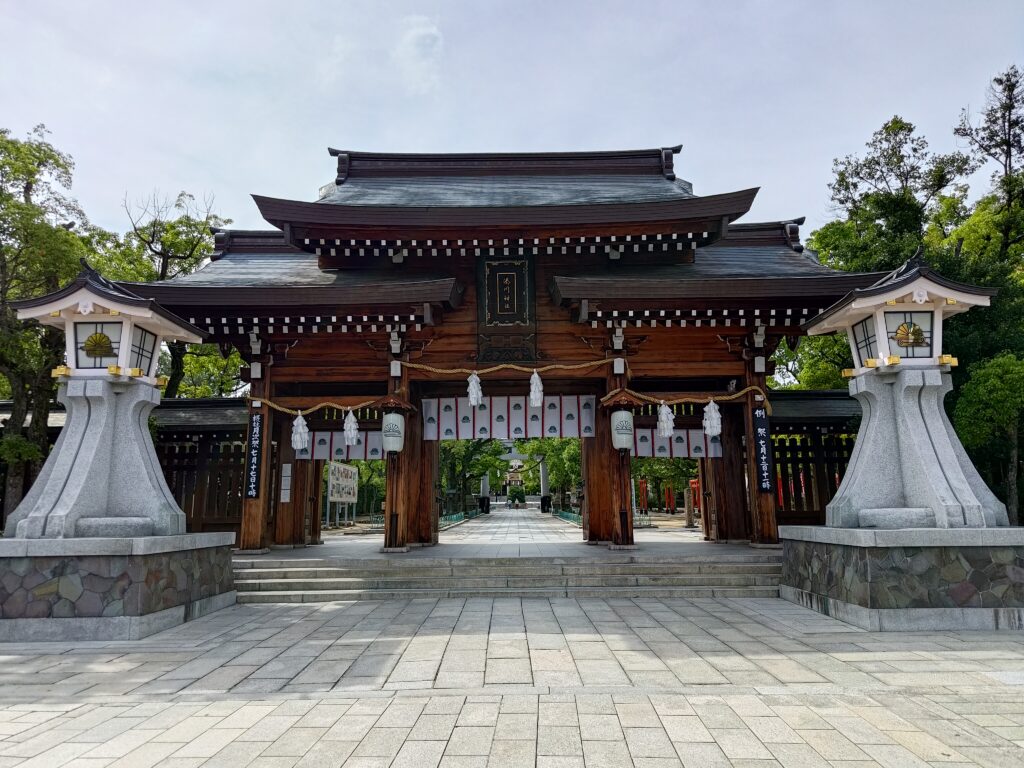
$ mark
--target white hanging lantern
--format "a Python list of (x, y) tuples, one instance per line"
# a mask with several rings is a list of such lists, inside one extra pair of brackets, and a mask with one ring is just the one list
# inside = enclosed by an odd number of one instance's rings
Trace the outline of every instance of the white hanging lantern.
[(396, 453), (401, 452), (404, 446), (405, 426), (405, 418), (403, 414), (399, 413), (384, 413), (382, 421), (382, 440), (385, 453)]
[(299, 411), (293, 423), (291, 438), (291, 444), (294, 451), (298, 453), (307, 451), (310, 443), (309, 430), (301, 411)]
[(482, 404), (483, 400), (483, 395), (480, 378), (475, 371), (468, 376), (468, 400), (471, 407), (476, 407)]
[(704, 410), (703, 423), (703, 429), (708, 438), (715, 439), (719, 437), (722, 431), (720, 410), (717, 404), (712, 400), (707, 405)]
[(358, 423), (351, 408), (344, 421), (343, 429), (344, 435), (344, 441), (346, 446), (354, 446), (358, 444), (359, 432)]
[(671, 409), (666, 404), (664, 400), (662, 400), (659, 407), (658, 414), (658, 435), (661, 437), (671, 437), (674, 432), (674, 416)]
[(542, 381), (538, 372), (535, 369), (530, 380), (530, 403), (531, 407), (537, 408), (543, 406), (544, 393)]
[(632, 451), (634, 444), (633, 412), (627, 410), (620, 410), (612, 412), (611, 417), (612, 443), (614, 448), (621, 450), (627, 450)]

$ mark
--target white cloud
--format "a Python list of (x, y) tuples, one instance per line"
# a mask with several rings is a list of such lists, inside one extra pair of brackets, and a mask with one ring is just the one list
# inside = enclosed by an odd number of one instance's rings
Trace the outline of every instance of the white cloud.
[(392, 54), (402, 85), (413, 95), (426, 95), (439, 89), (441, 84), (441, 64), (443, 53), (443, 35), (436, 21), (422, 15), (411, 15), (400, 18), (400, 33)]

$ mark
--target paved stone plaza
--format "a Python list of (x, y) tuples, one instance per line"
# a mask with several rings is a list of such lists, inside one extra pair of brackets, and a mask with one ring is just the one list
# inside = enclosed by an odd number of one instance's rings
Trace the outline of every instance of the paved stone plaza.
[(355, 766), (721, 766), (1024, 766), (1024, 633), (871, 634), (780, 600), (523, 600), (513, 598), (360, 602), (289, 606), (239, 605), (138, 642), (0, 645), (0, 768), (183, 768)]

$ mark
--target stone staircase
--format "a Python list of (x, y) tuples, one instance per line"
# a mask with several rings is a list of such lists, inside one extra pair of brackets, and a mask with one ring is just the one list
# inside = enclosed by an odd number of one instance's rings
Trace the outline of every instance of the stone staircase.
[(780, 552), (751, 550), (750, 553), (678, 558), (656, 557), (637, 554), (596, 558), (509, 558), (467, 559), (417, 558), (403, 559), (234, 559), (234, 575), (239, 603), (323, 602), (380, 599), (499, 597), (579, 598), (642, 597), (673, 598), (737, 597), (778, 597), (782, 565)]

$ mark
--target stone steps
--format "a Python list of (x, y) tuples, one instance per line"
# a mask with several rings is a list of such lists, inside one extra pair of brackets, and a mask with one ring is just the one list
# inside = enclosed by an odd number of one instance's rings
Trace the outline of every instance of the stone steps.
[(781, 558), (778, 552), (754, 552), (737, 555), (688, 557), (684, 560), (628, 554), (603, 559), (559, 558), (447, 559), (439, 558), (322, 560), (316, 559), (235, 559), (235, 582), (239, 602), (322, 602), (379, 599), (499, 597), (589, 598), (618, 597), (777, 597), (781, 573)]
[[(726, 575), (718, 574), (710, 577), (665, 575), (661, 576), (620, 576), (538, 577), (494, 576), (483, 578), (430, 578), (430, 588), (444, 590), (456, 589), (525, 588), (549, 588), (655, 586), (677, 586), (681, 587), (702, 586), (778, 586), (778, 577), (770, 575)], [(424, 580), (395, 578), (333, 578), (257, 579), (239, 578), (234, 582), (238, 592), (261, 591), (328, 591), (360, 588), (367, 589), (423, 589)]]
[(778, 586), (718, 587), (626, 587), (520, 588), (424, 589), (389, 589), (304, 591), (238, 592), (238, 603), (313, 603), (364, 600), (468, 598), (570, 598), (579, 599), (642, 598), (777, 598), (779, 594)]

